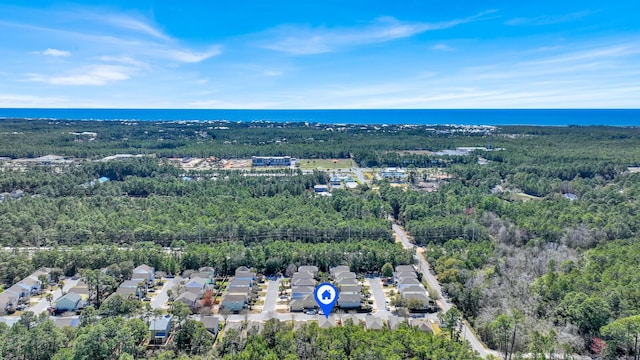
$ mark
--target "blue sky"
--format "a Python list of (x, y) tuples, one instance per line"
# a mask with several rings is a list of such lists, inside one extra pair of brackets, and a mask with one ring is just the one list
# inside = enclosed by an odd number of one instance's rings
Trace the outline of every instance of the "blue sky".
[(423, 0), (277, 1), (112, 1), (108, 2), (8, 1), (0, 1), (0, 107), (191, 108), (277, 108), (281, 109), (346, 108), (640, 108), (640, 29), (638, 1), (464, 1), (448, 2)]

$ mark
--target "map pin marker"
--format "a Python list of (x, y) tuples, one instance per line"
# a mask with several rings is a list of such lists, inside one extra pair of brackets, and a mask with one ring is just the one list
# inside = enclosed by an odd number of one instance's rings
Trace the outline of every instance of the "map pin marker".
[(314, 292), (314, 297), (317, 303), (323, 311), (325, 317), (328, 318), (330, 313), (335, 305), (337, 301), (338, 297), (338, 291), (336, 287), (330, 283), (320, 283), (315, 289)]

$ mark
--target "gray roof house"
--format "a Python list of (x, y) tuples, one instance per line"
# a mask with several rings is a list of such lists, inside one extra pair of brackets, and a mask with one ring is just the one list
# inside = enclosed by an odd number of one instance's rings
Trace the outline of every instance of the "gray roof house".
[(384, 325), (382, 319), (376, 316), (367, 316), (365, 319), (365, 326), (367, 330), (379, 330), (383, 329)]
[(293, 286), (291, 290), (291, 298), (294, 299), (301, 299), (314, 292), (314, 287), (306, 286)]
[(248, 271), (236, 271), (235, 276), (234, 278), (240, 280), (249, 280), (254, 281), (256, 278), (256, 274), (252, 272)]
[(185, 291), (177, 297), (174, 301), (182, 302), (183, 303), (187, 305), (192, 310), (196, 308), (196, 303), (199, 297), (198, 295), (188, 291)]
[(10, 291), (5, 291), (1, 293), (0, 294), (0, 314), (5, 313), (6, 308), (9, 306), (15, 305), (18, 299), (18, 295)]
[(333, 275), (340, 272), (349, 272), (350, 270), (349, 266), (341, 265), (342, 266), (338, 266), (331, 268), (330, 269), (330, 274)]
[(237, 294), (228, 294), (223, 297), (221, 304), (221, 308), (227, 309), (233, 312), (238, 312), (244, 309), (246, 305), (248, 300), (246, 296)]
[(145, 274), (149, 281), (153, 281), (155, 277), (155, 272), (153, 267), (144, 264), (137, 267), (133, 270), (133, 275), (138, 274)]
[(298, 268), (298, 272), (306, 272), (311, 273), (315, 278), (318, 274), (318, 267), (316, 266), (301, 266)]
[(215, 316), (201, 316), (200, 320), (208, 331), (212, 334), (214, 338), (218, 336), (217, 335), (219, 331), (219, 318)]
[(239, 287), (246, 287), (251, 288), (253, 285), (253, 280), (235, 278), (229, 282), (227, 286), (228, 288)]
[(314, 287), (317, 285), (317, 281), (315, 279), (311, 278), (299, 278), (297, 279), (292, 279), (291, 283), (293, 287), (294, 286), (310, 286)]
[(188, 280), (184, 286), (186, 288), (193, 289), (204, 290), (205, 287), (207, 283), (206, 280), (200, 277), (193, 277)]
[(411, 265), (399, 265), (395, 267), (396, 272), (414, 272), (415, 274), (415, 270), (413, 266)]
[(298, 312), (310, 309), (314, 309), (318, 306), (314, 298), (313, 294), (310, 294), (300, 299), (294, 299), (290, 301), (289, 308), (291, 312)]
[(338, 305), (339, 307), (344, 309), (349, 308), (357, 308), (361, 306), (361, 295), (357, 294), (339, 294), (338, 299)]
[(417, 279), (403, 279), (402, 281), (397, 284), (399, 291), (403, 291), (401, 290), (408, 287), (418, 286), (422, 285), (421, 284)]
[(56, 300), (56, 309), (58, 312), (71, 311), (75, 311), (79, 309), (80, 303), (82, 299), (80, 295), (76, 293), (70, 292), (65, 295), (61, 297)]

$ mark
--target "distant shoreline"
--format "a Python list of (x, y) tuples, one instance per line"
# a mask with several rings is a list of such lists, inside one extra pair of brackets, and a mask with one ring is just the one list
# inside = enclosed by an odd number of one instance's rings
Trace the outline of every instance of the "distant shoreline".
[(24, 119), (106, 121), (213, 121), (295, 123), (305, 122), (317, 124), (382, 125), (463, 125), (514, 126), (602, 126), (635, 127), (640, 126), (640, 109), (398, 109), (373, 109), (323, 110), (253, 110), (231, 109), (95, 109), (39, 108), (1, 108), (0, 119)]

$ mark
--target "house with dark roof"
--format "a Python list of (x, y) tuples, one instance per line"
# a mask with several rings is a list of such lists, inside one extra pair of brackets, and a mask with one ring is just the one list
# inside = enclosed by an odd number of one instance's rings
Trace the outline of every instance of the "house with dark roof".
[(200, 320), (209, 333), (213, 336), (214, 340), (217, 336), (219, 331), (219, 318), (215, 316), (209, 316), (211, 315), (207, 316), (201, 316)]

